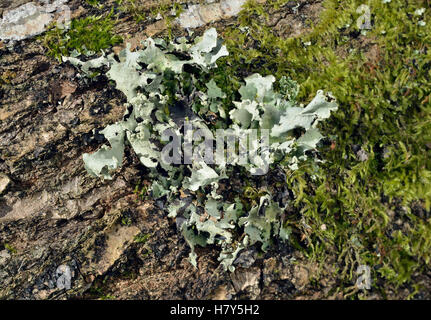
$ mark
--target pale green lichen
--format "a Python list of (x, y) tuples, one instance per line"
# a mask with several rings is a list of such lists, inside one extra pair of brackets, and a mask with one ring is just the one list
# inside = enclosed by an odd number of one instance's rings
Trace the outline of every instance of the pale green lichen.
[[(225, 202), (217, 192), (222, 179), (228, 179), (233, 166), (242, 166), (254, 175), (261, 168), (277, 161), (277, 154), (288, 157), (292, 168), (299, 162), (298, 157), (305, 159), (307, 150), (314, 149), (323, 137), (316, 126), (319, 121), (328, 118), (337, 105), (332, 97), (319, 91), (314, 99), (305, 108), (297, 104), (295, 100), (298, 88), (294, 82), (285, 78), (280, 79), (281, 92), (274, 92), (273, 85), (276, 80), (274, 76), (251, 75), (245, 79), (245, 83), (239, 90), (241, 101), (234, 101), (227, 115), (222, 102), (226, 95), (213, 79), (205, 83), (206, 92), (197, 90), (198, 76), (184, 72), (184, 65), (200, 69), (201, 74), (207, 74), (210, 69), (217, 67), (216, 60), (229, 54), (218, 37), (215, 29), (210, 29), (192, 45), (183, 39), (169, 44), (160, 39), (147, 39), (143, 44), (145, 49), (131, 53), (129, 46), (121, 52), (117, 60), (113, 54), (82, 62), (76, 58), (63, 58), (80, 68), (87, 77), (96, 69), (106, 65), (110, 70), (105, 75), (115, 82), (117, 89), (124, 93), (129, 107), (121, 121), (107, 127), (102, 132), (111, 146), (104, 145), (96, 153), (83, 155), (86, 170), (94, 176), (111, 179), (111, 173), (122, 165), (125, 143), (129, 143), (143, 165), (149, 168), (154, 181), (150, 190), (154, 199), (165, 197), (168, 202), (167, 211), (169, 217), (177, 217), (180, 211), (185, 220), (181, 225), (182, 234), (191, 248), (190, 261), (196, 266), (196, 255), (194, 249), (196, 245), (219, 244), (223, 249), (219, 259), (226, 270), (234, 270), (233, 264), (238, 253), (244, 248), (259, 242), (263, 251), (268, 249), (274, 237), (278, 237), (284, 241), (288, 239), (290, 230), (282, 225), (281, 216), (285, 208), (274, 202), (269, 192), (258, 199), (259, 203), (246, 213), (238, 197), (234, 203)], [(241, 162), (238, 154), (232, 154), (228, 161), (219, 162), (217, 166), (209, 165), (202, 159), (194, 158), (191, 164), (169, 165), (163, 160), (160, 145), (168, 145), (163, 133), (168, 129), (179, 135), (181, 127), (179, 120), (187, 120), (201, 130), (202, 136), (215, 134), (216, 128), (199, 116), (210, 110), (225, 120), (229, 134), (234, 138), (241, 138), (252, 129), (268, 129), (271, 155), (267, 157), (257, 156), (260, 146), (258, 138), (248, 144), (252, 157), (248, 163)], [(185, 189), (193, 194), (205, 188), (207, 196), (201, 206), (203, 210), (197, 210), (197, 205), (178, 199), (179, 189)], [(291, 131), (296, 128), (302, 128), (306, 132), (298, 138)], [(240, 242), (238, 232), (239, 227), (244, 227), (245, 237)], [(200, 141), (193, 141), (190, 147), (201, 148)], [(160, 168), (167, 172), (167, 177), (157, 173)], [(239, 139), (240, 145), (244, 147), (244, 140)]]

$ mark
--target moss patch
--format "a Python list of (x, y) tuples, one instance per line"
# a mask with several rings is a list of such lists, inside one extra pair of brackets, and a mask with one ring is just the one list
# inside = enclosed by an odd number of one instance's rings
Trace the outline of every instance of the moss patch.
[(63, 56), (68, 56), (74, 51), (84, 54), (91, 52), (97, 53), (101, 50), (106, 49), (122, 42), (121, 37), (113, 34), (113, 28), (115, 24), (115, 20), (113, 18), (113, 10), (106, 16), (90, 16), (80, 19), (73, 19), (68, 30), (56, 27), (51, 29), (41, 38), (44, 45), (48, 51), (48, 55), (59, 59)]
[(294, 243), (308, 254), (309, 258), (324, 264), (333, 256), (337, 257), (336, 275), (340, 284), (338, 289), (353, 297), (359, 294), (354, 285), (356, 278), (355, 271), (358, 265), (365, 264), (371, 266), (373, 278), (373, 290), (384, 295), (388, 284), (396, 287), (414, 282), (414, 276), (429, 269), (431, 246), (431, 224), (430, 215), (431, 193), (431, 150), (430, 54), (430, 22), (428, 11), (419, 17), (414, 11), (426, 6), (426, 1), (393, 1), (383, 4), (381, 0), (369, 1), (371, 17), (371, 30), (359, 30), (355, 22), (362, 14), (355, 11), (363, 2), (351, 0), (344, 1), (328, 0), (323, 2), (324, 10), (318, 23), (308, 22), (312, 27), (312, 32), (293, 38), (282, 38), (274, 34), (268, 23), (270, 14), (286, 7), (291, 2), (278, 0), (260, 4), (249, 0), (240, 16), (238, 25), (226, 29), (223, 35), (231, 55), (222, 59), (221, 73), (216, 74), (217, 84), (225, 91), (233, 93), (237, 90), (239, 79), (245, 74), (256, 72), (263, 74), (288, 75), (301, 84), (299, 100), (310, 99), (318, 88), (333, 92), (341, 107), (322, 128), (325, 135), (332, 137), (320, 149), (325, 162), (317, 167), (305, 162), (297, 172), (287, 172), (287, 186), (295, 194), (294, 208), (288, 218), (288, 223), (295, 231)]

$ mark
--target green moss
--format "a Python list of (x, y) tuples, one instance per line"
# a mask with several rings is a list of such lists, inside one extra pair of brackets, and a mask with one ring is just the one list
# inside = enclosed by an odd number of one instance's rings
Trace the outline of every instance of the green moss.
[(148, 5), (142, 4), (142, 1), (136, 0), (116, 0), (117, 5), (118, 4), (121, 11), (132, 15), (136, 23), (141, 23), (159, 16), (165, 21), (166, 27), (166, 33), (169, 39), (173, 39), (173, 31), (174, 27), (173, 22), (183, 11), (182, 3), (186, 2), (183, 0), (161, 1), (153, 9), (148, 9)]
[(100, 8), (104, 6), (98, 1), (100, 0), (85, 0), (86, 2), (87, 3), (92, 6), (95, 7)]
[(136, 0), (116, 0), (116, 2), (119, 6), (119, 8), (121, 11), (132, 15), (134, 19), (137, 23), (145, 21), (147, 16), (145, 11), (142, 6), (138, 4)]
[(150, 237), (150, 235), (148, 234), (140, 234), (134, 237), (134, 242), (142, 244), (145, 244), (148, 240)]
[(149, 188), (147, 185), (143, 184), (141, 186), (141, 179), (135, 186), (134, 193), (138, 196), (140, 200), (144, 200), (148, 199), (149, 189)]
[(93, 52), (97, 53), (104, 49), (106, 49), (122, 42), (121, 37), (113, 34), (113, 29), (116, 21), (113, 18), (113, 10), (111, 13), (105, 17), (101, 16), (90, 16), (80, 19), (73, 19), (68, 30), (56, 27), (49, 29), (41, 39), (48, 51), (48, 55), (61, 60), (61, 56), (68, 56), (75, 50), (82, 54)]
[(108, 293), (106, 293), (106, 287), (105, 283), (102, 282), (101, 286), (93, 286), (87, 291), (87, 295), (92, 299), (107, 300), (115, 300), (116, 298), (110, 294)]
[[(156, 10), (151, 13), (156, 16), (158, 15), (156, 14), (160, 14), (166, 22), (167, 31), (169, 39), (173, 39), (173, 23), (175, 19), (179, 17), (182, 12), (184, 11), (182, 6), (180, 3), (176, 2), (171, 5), (159, 6)], [(170, 14), (173, 12), (175, 14)]]
[[(318, 89), (330, 90), (340, 103), (340, 108), (322, 128), (325, 135), (333, 138), (320, 148), (321, 158), (327, 160), (318, 167), (306, 162), (295, 172), (287, 171), (287, 185), (294, 192), (296, 213), (288, 217), (288, 223), (300, 236), (292, 239), (294, 245), (300, 245), (310, 258), (323, 265), (335, 256), (337, 261), (337, 275), (344, 288), (351, 287), (355, 280), (355, 269), (360, 264), (367, 264), (372, 268), (375, 281), (382, 279), (397, 286), (410, 282), (414, 273), (421, 272), (430, 266), (431, 238), (431, 222), (429, 217), (431, 201), (431, 151), (429, 146), (431, 135), (430, 29), (431, 22), (426, 12), (422, 18), (414, 15), (414, 10), (426, 6), (425, 1), (395, 1), (385, 4), (380, 0), (369, 1), (372, 18), (372, 29), (365, 32), (357, 29), (356, 22), (360, 15), (355, 11), (363, 2), (351, 0), (342, 1), (326, 0), (319, 21), (310, 32), (297, 38), (279, 37), (266, 24), (269, 10), (280, 8), (287, 2), (279, 0), (260, 4), (249, 0), (239, 17), (239, 24), (226, 29), (223, 35), (231, 55), (220, 60), (221, 72), (214, 75), (217, 85), (232, 96), (244, 74), (255, 72), (263, 74), (287, 75), (301, 84), (298, 100), (309, 100)], [(367, 159), (361, 163), (356, 154), (361, 147), (367, 154)], [(425, 212), (425, 217), (418, 217), (417, 210)], [(424, 27), (417, 23), (422, 19), (427, 23)], [(419, 209), (412, 203), (419, 203)]]
[(10, 252), (8, 253), (14, 254), (18, 253), (17, 252), (16, 248), (15, 248), (9, 244), (7, 243), (5, 243), (4, 246), (4, 248), (8, 250)]

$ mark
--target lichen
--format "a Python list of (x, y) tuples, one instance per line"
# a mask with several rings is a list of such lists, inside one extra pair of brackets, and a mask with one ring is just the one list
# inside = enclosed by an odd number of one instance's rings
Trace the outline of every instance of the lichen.
[[(129, 106), (122, 120), (107, 127), (101, 132), (109, 142), (110, 147), (105, 145), (94, 154), (83, 154), (86, 170), (94, 176), (111, 179), (111, 172), (120, 167), (123, 161), (125, 145), (128, 142), (144, 166), (148, 168), (154, 178), (150, 191), (154, 199), (167, 197), (169, 217), (178, 217), (179, 209), (185, 221), (180, 225), (183, 235), (191, 248), (190, 261), (196, 266), (195, 245), (220, 244), (223, 249), (219, 259), (226, 270), (234, 270), (232, 263), (241, 249), (260, 241), (262, 250), (267, 250), (273, 238), (288, 239), (290, 231), (283, 226), (281, 215), (285, 208), (274, 202), (269, 191), (259, 198), (259, 203), (246, 213), (238, 203), (225, 202), (217, 192), (221, 181), (228, 178), (235, 166), (245, 167), (252, 175), (266, 174), (268, 167), (283, 158), (289, 158), (292, 169), (301, 160), (307, 159), (307, 151), (314, 149), (323, 137), (315, 125), (329, 117), (331, 112), (337, 109), (337, 105), (329, 94), (318, 91), (314, 99), (305, 107), (298, 105), (295, 99), (297, 88), (283, 77), (281, 81), (283, 89), (280, 94), (272, 89), (276, 77), (254, 74), (244, 79), (245, 83), (238, 89), (242, 101), (234, 101), (225, 114), (222, 100), (227, 96), (213, 79), (206, 81), (205, 77), (211, 69), (216, 69), (218, 59), (229, 54), (215, 31), (212, 27), (193, 43), (189, 43), (183, 38), (167, 44), (164, 40), (148, 38), (143, 44), (144, 49), (132, 53), (128, 47), (120, 53), (118, 59), (113, 54), (84, 62), (74, 57), (64, 57), (62, 61), (68, 61), (79, 67), (87, 76), (103, 66), (108, 66), (106, 76), (116, 83), (116, 88), (126, 96)], [(189, 163), (181, 163), (180, 155), (170, 163), (164, 160), (164, 156), (158, 145), (164, 145), (166, 131), (174, 132), (178, 137), (188, 122), (212, 138), (217, 129), (207, 118), (208, 113), (214, 113), (225, 119), (227, 135), (241, 142), (245, 132), (268, 130), (271, 156), (266, 157), (256, 154), (261, 147), (259, 142), (249, 137), (250, 162), (242, 162), (240, 154), (233, 153), (226, 161), (208, 164), (204, 161), (213, 148), (205, 151), (205, 157), (193, 155)], [(208, 188), (211, 190), (205, 199), (199, 205), (175, 201), (180, 188), (195, 193)], [(166, 171), (171, 177), (180, 172), (180, 179), (161, 178), (160, 170)], [(238, 244), (239, 230), (242, 226), (248, 240)], [(292, 133), (296, 128), (302, 128), (305, 132), (299, 136)], [(202, 147), (195, 140), (189, 147)], [(190, 74), (190, 67), (198, 70)], [(199, 213), (203, 207), (207, 214)]]

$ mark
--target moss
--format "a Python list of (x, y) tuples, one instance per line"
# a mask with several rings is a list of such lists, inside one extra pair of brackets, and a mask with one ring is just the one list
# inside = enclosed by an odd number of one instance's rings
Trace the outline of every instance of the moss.
[[(313, 26), (311, 32), (295, 38), (280, 38), (266, 24), (268, 12), (282, 7), (289, 1), (270, 1), (263, 5), (249, 0), (240, 15), (239, 24), (226, 29), (223, 35), (231, 55), (222, 59), (220, 73), (215, 74), (216, 84), (232, 95), (243, 75), (255, 72), (263, 74), (288, 75), (301, 84), (299, 100), (309, 100), (318, 89), (331, 91), (340, 103), (340, 108), (330, 121), (321, 127), (324, 134), (333, 138), (320, 147), (321, 158), (327, 160), (318, 167), (306, 162), (295, 172), (287, 171), (287, 186), (294, 192), (296, 213), (288, 218), (288, 223), (299, 237), (292, 239), (294, 245), (300, 245), (310, 258), (324, 264), (332, 257), (337, 257), (337, 276), (346, 290), (354, 284), (356, 267), (361, 264), (372, 266), (375, 283), (391, 283), (398, 286), (411, 282), (414, 274), (429, 269), (431, 244), (431, 222), (429, 216), (431, 200), (431, 150), (427, 146), (431, 140), (430, 66), (431, 58), (429, 54), (431, 22), (427, 13), (422, 17), (415, 16), (413, 11), (426, 5), (424, 1), (395, 1), (385, 4), (380, 0), (369, 0), (372, 17), (372, 29), (365, 32), (357, 29), (356, 22), (360, 15), (356, 11), (362, 1), (348, 0), (344, 1), (326, 0), (319, 22)], [(418, 217), (411, 205), (418, 201), (428, 218)], [(359, 149), (366, 153), (368, 159), (360, 161), (357, 155)], [(422, 19), (427, 23), (424, 27), (417, 23)], [(326, 224), (325, 231), (319, 227)]]
[(122, 42), (121, 37), (113, 34), (113, 29), (116, 21), (113, 18), (113, 10), (106, 17), (100, 16), (90, 16), (80, 19), (73, 19), (68, 30), (56, 27), (49, 30), (41, 39), (48, 51), (48, 55), (61, 60), (61, 56), (68, 56), (75, 50), (82, 54), (93, 52), (97, 53), (103, 50)]
[(17, 253), (17, 249), (10, 245), (11, 244), (5, 243), (4, 246), (4, 248), (8, 250), (8, 252), (12, 254), (16, 254)]
[(107, 290), (106, 285), (103, 280), (100, 286), (95, 285), (90, 288), (87, 292), (87, 294), (88, 298), (92, 299), (105, 300), (115, 300), (116, 298), (110, 294), (106, 292)]
[(171, 5), (159, 6), (155, 11), (153, 10), (152, 14), (156, 17), (159, 13), (165, 21), (166, 23), (167, 31), (169, 39), (173, 39), (173, 23), (176, 18), (178, 18), (183, 11), (183, 9), (182, 5), (178, 2), (175, 2)]
[(139, 4), (136, 0), (116, 0), (116, 2), (119, 6), (120, 11), (127, 13), (132, 15), (134, 19), (137, 23), (145, 21), (147, 16), (143, 6)]
[(91, 5), (92, 7), (101, 8), (103, 5), (98, 1), (100, 0), (85, 0), (87, 4)]
[(173, 34), (174, 26), (173, 22), (183, 11), (183, 5), (181, 5), (187, 1), (183, 0), (167, 0), (159, 1), (157, 5), (152, 6), (144, 1), (140, 0), (116, 0), (116, 2), (119, 6), (120, 11), (131, 15), (137, 24), (145, 22), (149, 20), (153, 20), (159, 15), (166, 25), (166, 34), (170, 40), (173, 38)]
[(142, 182), (140, 179), (136, 185), (135, 184), (134, 194), (136, 194), (139, 198), (140, 200), (144, 200), (148, 199), (149, 195), (149, 189), (148, 182), (146, 181)]
[(136, 236), (135, 235), (134, 242), (142, 244), (145, 244), (148, 240), (150, 237), (150, 235), (148, 234), (140, 234)]

